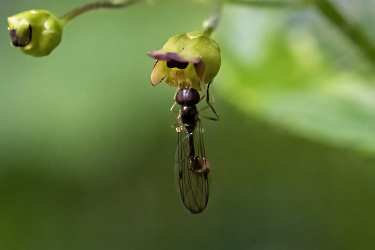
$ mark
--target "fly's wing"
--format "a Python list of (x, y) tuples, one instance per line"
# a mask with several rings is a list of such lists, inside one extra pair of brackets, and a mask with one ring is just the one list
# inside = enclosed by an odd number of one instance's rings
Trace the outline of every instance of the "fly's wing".
[(200, 121), (198, 121), (193, 132), (188, 132), (185, 126), (180, 127), (178, 134), (178, 145), (176, 153), (175, 173), (175, 177), (181, 198), (185, 206), (191, 213), (196, 214), (201, 213), (206, 208), (208, 201), (209, 193), (208, 178), (207, 178), (209, 171), (209, 163), (205, 158), (205, 154), (202, 131), (203, 132)]

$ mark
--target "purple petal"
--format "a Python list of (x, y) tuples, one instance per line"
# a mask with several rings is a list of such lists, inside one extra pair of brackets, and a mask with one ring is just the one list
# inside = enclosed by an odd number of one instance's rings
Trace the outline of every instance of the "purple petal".
[(157, 60), (166, 61), (175, 61), (188, 63), (189, 62), (196, 64), (201, 62), (201, 58), (199, 57), (195, 57), (187, 58), (183, 57), (176, 53), (168, 52), (166, 52), (162, 50), (158, 50), (147, 53), (149, 56)]
[(201, 62), (200, 62), (196, 64), (194, 64), (195, 70), (198, 77), (200, 81), (204, 81), (205, 75), (204, 70), (205, 72), (205, 65), (202, 60)]

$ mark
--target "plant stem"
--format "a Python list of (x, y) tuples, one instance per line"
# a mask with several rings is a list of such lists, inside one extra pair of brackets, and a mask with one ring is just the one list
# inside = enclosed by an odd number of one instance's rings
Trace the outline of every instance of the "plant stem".
[(228, 3), (246, 5), (251, 7), (270, 8), (302, 8), (306, 7), (307, 3), (303, 3), (287, 1), (263, 0), (227, 0)]
[(117, 2), (98, 2), (85, 5), (81, 7), (79, 7), (71, 11), (65, 15), (61, 18), (60, 19), (61, 25), (63, 26), (71, 20), (76, 17), (88, 11), (102, 8), (113, 9), (126, 7), (132, 4), (141, 1), (139, 0), (123, 0), (125, 1)]
[(203, 33), (208, 36), (211, 36), (212, 32), (216, 29), (221, 18), (222, 8), (223, 4), (221, 0), (218, 0), (216, 5), (216, 9), (215, 10), (208, 19), (204, 21), (203, 26), (204, 31)]
[(372, 63), (375, 63), (375, 47), (368, 37), (365, 35), (359, 26), (352, 23), (341, 13), (339, 11), (336, 7), (326, 0), (316, 0), (316, 5), (323, 15), (344, 34), (362, 51), (362, 53), (370, 59)]

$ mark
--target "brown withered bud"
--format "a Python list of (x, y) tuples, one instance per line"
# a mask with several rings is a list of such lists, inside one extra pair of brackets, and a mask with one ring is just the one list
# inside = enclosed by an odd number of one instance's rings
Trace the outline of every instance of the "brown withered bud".
[(18, 47), (24, 47), (28, 45), (31, 41), (32, 37), (32, 27), (29, 25), (28, 29), (11, 29), (10, 32), (10, 36), (12, 41), (12, 45)]

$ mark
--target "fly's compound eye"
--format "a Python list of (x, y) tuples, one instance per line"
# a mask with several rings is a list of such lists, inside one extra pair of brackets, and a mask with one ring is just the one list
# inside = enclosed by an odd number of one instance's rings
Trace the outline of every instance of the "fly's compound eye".
[(174, 67), (181, 69), (185, 69), (188, 65), (188, 63), (186, 62), (181, 62), (173, 60), (169, 61), (167, 61), (167, 67), (170, 68), (176, 68)]
[(186, 106), (190, 106), (190, 107), (194, 106), (199, 102), (200, 98), (198, 91), (192, 88), (188, 89), (182, 89), (177, 92), (175, 100), (180, 105)]

